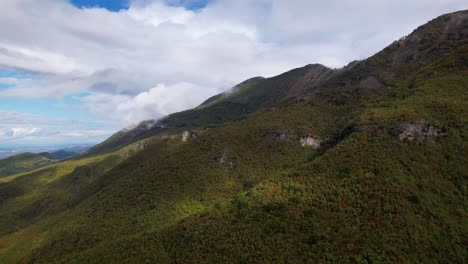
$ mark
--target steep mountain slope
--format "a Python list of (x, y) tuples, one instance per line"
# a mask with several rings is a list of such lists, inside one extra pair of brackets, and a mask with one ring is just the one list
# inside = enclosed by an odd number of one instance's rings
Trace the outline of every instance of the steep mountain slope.
[(45, 156), (40, 154), (28, 153), (23, 153), (4, 159), (0, 160), (0, 178), (17, 173), (30, 171), (35, 169), (41, 167), (48, 165), (56, 161), (54, 158)]
[(299, 94), (306, 79), (309, 83), (318, 83), (328, 78), (333, 71), (321, 65), (315, 64), (296, 69), (271, 78), (264, 78), (258, 77), (250, 79), (234, 87), (229, 91), (225, 93), (217, 95), (209, 99), (198, 107), (190, 110), (173, 114), (158, 121), (150, 120), (142, 122), (136, 127), (130, 130), (124, 130), (119, 132), (104, 142), (91, 149), (87, 154), (91, 155), (116, 149), (136, 141), (158, 134), (180, 132), (184, 130), (191, 129), (211, 127), (215, 127), (225, 123), (239, 120), (245, 118), (246, 116), (259, 110), (274, 106), (287, 99)]
[(102, 180), (100, 177), (142, 149), (155, 139), (150, 138), (145, 140), (137, 142), (117, 151), (82, 159), (70, 159), (59, 163), (55, 163), (47, 166), (43, 166), (35, 170), (11, 175), (0, 179), (0, 235), (19, 230), (37, 221), (46, 216), (51, 216), (61, 212), (77, 204), (99, 190), (103, 186), (95, 186), (95, 181)]
[[(341, 70), (330, 70), (314, 65), (292, 71), (270, 79), (252, 79), (229, 94), (217, 96), (193, 110), (172, 115), (158, 123), (148, 121), (136, 129), (118, 134), (86, 155), (66, 162), (88, 162), (98, 157), (98, 153), (153, 135), (146, 141), (130, 145), (140, 150), (117, 166), (109, 166), (81, 187), (81, 195), (72, 199), (73, 203), (29, 218), (16, 209), (18, 204), (27, 205), (30, 213), (41, 205), (28, 202), (31, 190), (24, 189), (21, 195), (9, 195), (9, 191), (28, 186), (30, 180), (39, 182), (34, 189), (45, 193), (54, 185), (61, 195), (70, 196), (71, 179), (83, 179), (80, 175), (57, 173), (52, 176), (19, 175), (0, 186), (0, 194), (8, 195), (0, 208), (0, 220), (16, 217), (5, 223), (0, 240), (0, 262), (60, 263), (192, 263), (363, 262), (445, 262), (462, 263), (467, 257), (467, 157), (466, 102), (468, 98), (468, 46), (466, 34), (468, 10), (440, 17), (415, 31), (405, 43), (396, 43), (366, 61), (356, 62)], [(198, 134), (186, 141), (181, 140), (184, 129)], [(231, 117), (216, 119), (218, 113), (227, 114), (225, 107), (236, 112)], [(430, 48), (419, 49), (425, 41), (429, 38)], [(262, 106), (249, 108), (251, 99)], [(56, 203), (62, 206), (64, 200), (57, 194)], [(23, 223), (16, 231), (11, 223)], [(421, 56), (414, 60), (402, 59), (415, 56)], [(263, 97), (271, 91), (272, 97)]]
[(98, 153), (116, 149), (125, 145), (147, 137), (173, 130), (178, 131), (182, 128), (189, 129), (196, 127), (216, 126), (226, 122), (239, 120), (258, 110), (304, 100), (309, 96), (314, 96), (318, 94), (331, 97), (338, 102), (354, 95), (369, 96), (387, 91), (387, 87), (395, 86), (398, 82), (448, 53), (461, 42), (465, 42), (468, 34), (468, 24), (465, 11), (453, 13), (449, 16), (442, 16), (418, 28), (408, 36), (396, 41), (379, 53), (364, 61), (355, 61), (343, 69), (333, 70), (319, 64), (313, 64), (270, 78), (255, 77), (242, 83), (233, 88), (233, 93), (220, 94), (209, 99), (197, 108), (179, 113), (173, 114), (159, 121), (145, 121), (135, 128), (128, 131), (121, 131), (106, 141), (92, 149), (89, 154)]

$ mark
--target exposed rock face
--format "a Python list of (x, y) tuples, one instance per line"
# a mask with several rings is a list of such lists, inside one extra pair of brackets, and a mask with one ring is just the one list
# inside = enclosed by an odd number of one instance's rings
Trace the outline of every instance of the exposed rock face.
[(398, 136), (401, 141), (414, 141), (421, 142), (426, 140), (430, 137), (433, 137), (442, 135), (441, 129), (429, 125), (429, 121), (426, 119), (419, 119), (415, 121), (407, 123), (403, 123), (399, 125), (399, 134)]
[(444, 134), (441, 129), (434, 126), (431, 126), (428, 120), (423, 118), (410, 122), (401, 123), (385, 127), (386, 126), (372, 125), (355, 127), (353, 131), (369, 133), (369, 134), (384, 133), (389, 133), (398, 136), (400, 141), (412, 141), (421, 142), (429, 140), (434, 137), (444, 136)]
[(310, 136), (306, 137), (300, 138), (299, 143), (304, 147), (309, 146), (314, 148), (317, 149), (321, 147), (322, 140), (317, 137), (313, 136)]
[(190, 135), (189, 131), (184, 131), (182, 134), (182, 142), (186, 142), (190, 139)]
[(136, 151), (140, 151), (147, 148), (150, 144), (150, 142), (141, 142), (137, 144), (135, 148)]
[[(265, 137), (268, 139), (276, 141), (284, 141), (297, 142), (299, 139), (299, 144), (304, 147), (308, 146), (317, 149), (321, 147), (324, 142), (324, 141), (317, 136), (310, 134), (310, 131), (303, 131), (281, 130), (276, 130), (266, 134)], [(303, 136), (303, 135), (307, 135), (308, 136)]]
[(186, 142), (192, 139), (195, 139), (199, 137), (199, 134), (193, 131), (184, 131), (182, 134), (182, 142)]

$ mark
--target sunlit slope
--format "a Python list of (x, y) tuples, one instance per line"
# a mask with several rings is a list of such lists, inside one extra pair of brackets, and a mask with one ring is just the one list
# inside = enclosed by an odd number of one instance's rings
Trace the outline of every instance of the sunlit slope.
[(13, 156), (0, 160), (0, 178), (10, 175), (18, 173), (30, 171), (35, 169), (41, 167), (45, 166), (57, 161), (58, 160), (38, 154), (30, 153), (24, 153)]
[(130, 145), (120, 150), (113, 152), (88, 158), (76, 159), (69, 160), (42, 167), (28, 173), (16, 174), (0, 179), (0, 234), (5, 234), (19, 230), (47, 216), (53, 215), (74, 206), (97, 190), (92, 190), (90, 186), (100, 179), (105, 173), (133, 155), (154, 140), (150, 138)]

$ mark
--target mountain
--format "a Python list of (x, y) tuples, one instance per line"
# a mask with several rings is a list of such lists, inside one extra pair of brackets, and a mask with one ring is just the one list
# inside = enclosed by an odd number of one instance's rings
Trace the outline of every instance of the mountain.
[(128, 144), (160, 133), (174, 133), (183, 131), (187, 129), (193, 129), (211, 127), (215, 127), (228, 122), (238, 121), (244, 118), (248, 115), (257, 111), (274, 105), (300, 92), (296, 86), (300, 87), (305, 78), (310, 79), (316, 78), (317, 80), (328, 74), (331, 70), (321, 65), (310, 65), (305, 67), (293, 70), (275, 77), (269, 78), (255, 77), (235, 86), (229, 92), (217, 95), (209, 99), (198, 107), (193, 109), (173, 114), (161, 120), (149, 120), (142, 122), (133, 129), (120, 131), (101, 144), (98, 145), (90, 150), (89, 154), (103, 153), (107, 151), (112, 151)]
[(30, 153), (23, 153), (0, 160), (0, 178), (10, 175), (23, 172), (27, 172), (35, 169), (41, 167), (48, 165), (54, 162), (54, 158), (43, 156), (45, 155)]
[(42, 155), (48, 157), (52, 159), (57, 159), (59, 160), (71, 158), (85, 152), (91, 148), (91, 146), (73, 146), (75, 147), (70, 147), (50, 152), (46, 152), (40, 153)]
[(468, 91), (468, 11), (461, 11), (436, 18), (368, 59), (350, 63), (346, 68), (333, 70), (315, 63), (271, 78), (254, 78), (238, 85), (228, 92), (212, 97), (196, 108), (169, 116), (157, 121), (149, 120), (132, 129), (119, 132), (82, 155), (27, 173), (0, 178), (0, 262), (55, 263), (244, 263), (324, 262), (339, 263), (434, 262), (464, 263), (468, 256), (466, 248), (467, 226), (467, 131), (466, 126)]
[(209, 99), (197, 108), (171, 115), (158, 121), (152, 120), (144, 121), (135, 128), (119, 132), (106, 141), (92, 149), (90, 153), (98, 153), (116, 149), (132, 142), (169, 130), (177, 131), (200, 127), (212, 127), (227, 122), (239, 120), (258, 110), (301, 101), (310, 96), (325, 96), (329, 95), (336, 100), (346, 100), (342, 97), (352, 97), (356, 95), (365, 95), (369, 96), (386, 91), (386, 88), (414, 73), (451, 51), (467, 38), (468, 31), (464, 12), (459, 12), (446, 16), (440, 17), (418, 28), (408, 36), (396, 41), (379, 53), (364, 61), (354, 61), (343, 69), (333, 70), (319, 64), (314, 64), (290, 71), (275, 77), (269, 78), (256, 77), (248, 80), (232, 88), (230, 92), (219, 94)]
[(76, 146), (53, 151), (49, 152), (45, 152), (37, 153), (26, 152), (14, 155), (0, 160), (0, 178), (20, 173), (28, 172), (51, 164), (60, 160), (67, 159), (78, 155), (86, 151), (91, 147), (87, 146)]
[(50, 153), (46, 152), (44, 153), (40, 153), (41, 155), (46, 156), (52, 159), (60, 159), (58, 160), (70, 158), (79, 154), (79, 153), (71, 151), (65, 150), (59, 150)]

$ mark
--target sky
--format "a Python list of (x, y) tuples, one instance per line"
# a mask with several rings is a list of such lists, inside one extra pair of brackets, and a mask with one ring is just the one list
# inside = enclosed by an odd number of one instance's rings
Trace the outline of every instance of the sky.
[(236, 84), (255, 76), (270, 77), (291, 69), (314, 63), (320, 63), (333, 68), (339, 68), (354, 60), (365, 59), (401, 37), (409, 34), (417, 27), (442, 14), (468, 8), (466, 0), (334, 0), (323, 1), (309, 0), (40, 0), (1, 0), (0, 5), (0, 147), (13, 146), (98, 143), (122, 128), (128, 128), (143, 120), (161, 118), (171, 113), (191, 108), (213, 95), (227, 90)]

